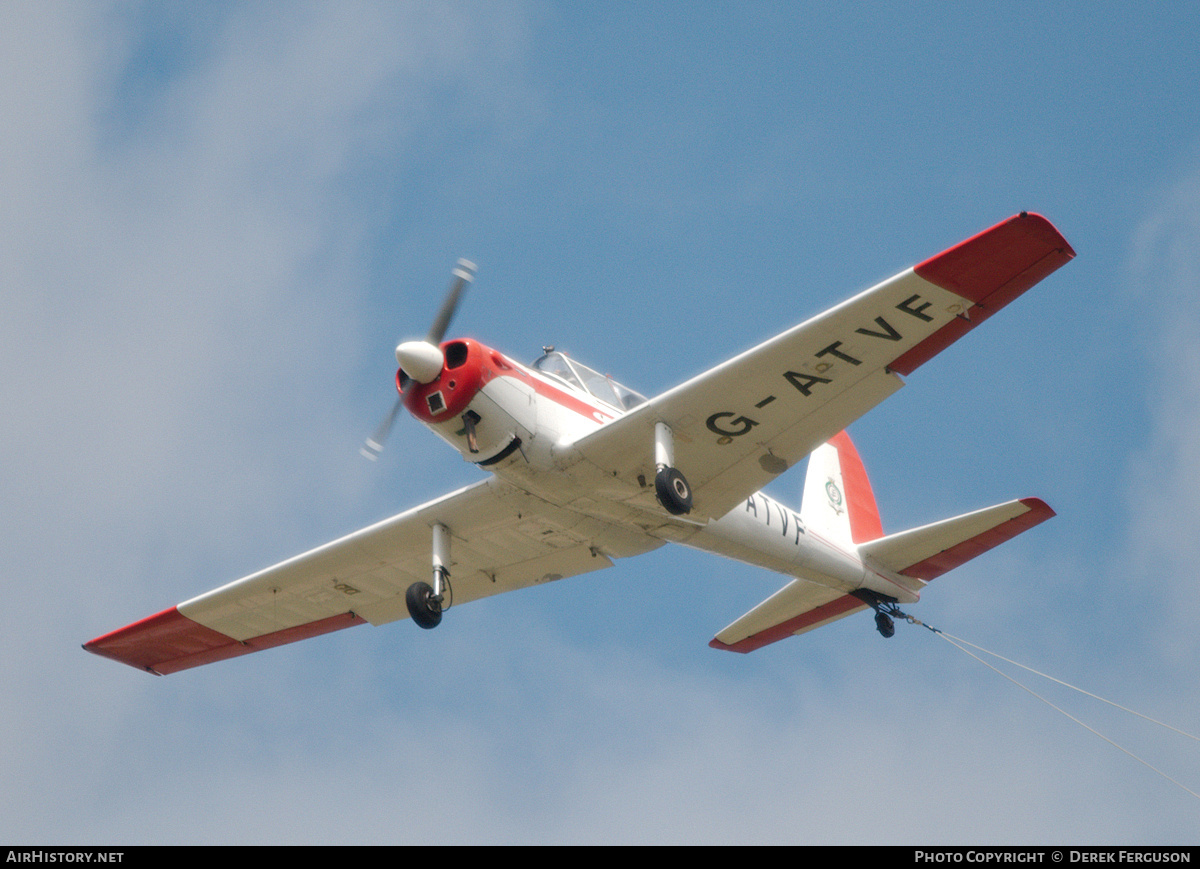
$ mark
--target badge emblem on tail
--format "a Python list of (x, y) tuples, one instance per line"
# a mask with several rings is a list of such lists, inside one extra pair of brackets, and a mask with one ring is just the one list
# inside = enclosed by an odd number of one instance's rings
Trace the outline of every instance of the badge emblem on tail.
[(827, 482), (825, 488), (829, 503), (832, 509), (839, 515), (843, 512), (843, 497), (840, 489), (831, 477)]

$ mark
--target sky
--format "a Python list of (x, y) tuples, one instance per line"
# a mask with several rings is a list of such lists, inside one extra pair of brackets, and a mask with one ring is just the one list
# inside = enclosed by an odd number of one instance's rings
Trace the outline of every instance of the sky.
[[(889, 533), (1017, 497), (1043, 497), (1059, 516), (935, 582), (909, 611), (927, 623), (1186, 731), (1200, 733), (1200, 534), (1200, 100), (1200, 9), (1192, 4), (420, 3), (10, 2), (0, 7), (0, 493), (4, 604), (0, 621), (0, 841), (63, 844), (756, 843), (769, 844), (1196, 844), (1200, 759), (1197, 742), (1016, 670), (1013, 675), (1145, 761), (1140, 763), (929, 632), (904, 624), (885, 642), (866, 613), (742, 657), (708, 648), (712, 635), (782, 585), (784, 578), (671, 545), (603, 572), (454, 609), (435, 632), (405, 622), (353, 630), (159, 679), (81, 651), (80, 643), (481, 477), (413, 419), (401, 421), (378, 464), (357, 451), (394, 400), (395, 341), (425, 334), (460, 255), (480, 266), (452, 330), (529, 361), (550, 343), (647, 395), (664, 390), (1021, 210), (1046, 214), (1074, 246), (1078, 258), (908, 378), (908, 386), (852, 426)], [(798, 468), (772, 484), (771, 495), (798, 507), (803, 475)]]

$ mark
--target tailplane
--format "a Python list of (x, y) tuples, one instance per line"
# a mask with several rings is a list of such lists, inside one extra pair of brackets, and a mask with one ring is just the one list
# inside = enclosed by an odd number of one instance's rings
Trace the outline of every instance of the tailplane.
[(1025, 498), (885, 536), (875, 498), (862, 460), (845, 430), (815, 450), (810, 455), (800, 515), (807, 528), (892, 572), (927, 582), (1056, 515), (1041, 499)]
[(1027, 497), (859, 544), (858, 551), (861, 557), (891, 572), (927, 582), (1054, 516), (1054, 511), (1040, 499)]
[[(896, 600), (915, 601), (927, 582), (1056, 515), (1041, 499), (1020, 499), (898, 533), (884, 536), (876, 502), (862, 460), (844, 430), (810, 455), (800, 515), (806, 531), (838, 546), (848, 555), (856, 554), (867, 568), (863, 586), (851, 591), (798, 577), (717, 634), (709, 646), (744, 653), (824, 625), (869, 608), (876, 609), (876, 626), (885, 637), (893, 632), (891, 618)], [(872, 584), (872, 574), (882, 582)]]

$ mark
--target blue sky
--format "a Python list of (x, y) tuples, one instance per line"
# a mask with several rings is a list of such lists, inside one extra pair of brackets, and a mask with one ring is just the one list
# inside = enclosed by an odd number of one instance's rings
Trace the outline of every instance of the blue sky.
[[(743, 657), (709, 650), (711, 635), (781, 585), (781, 578), (673, 546), (585, 578), (458, 608), (437, 631), (368, 627), (158, 680), (81, 652), (81, 642), (477, 478), (478, 473), (409, 419), (376, 465), (356, 451), (393, 399), (394, 342), (426, 331), (459, 255), (481, 267), (453, 330), (530, 360), (549, 342), (651, 395), (1022, 209), (1045, 213), (1075, 246), (1079, 258), (908, 379), (908, 387), (852, 427), (890, 532), (1016, 497), (1042, 496), (1059, 517), (935, 583), (911, 612), (929, 623), (1191, 732), (1198, 731), (1197, 475), (1200, 470), (1200, 101), (1199, 13), (1190, 4), (890, 4), (877, 7), (754, 3), (136, 4), (17, 2), (0, 5), (0, 270), (4, 588), (0, 837), (10, 841), (136, 843), (1195, 843), (1197, 800), (926, 632), (904, 625), (885, 643), (865, 615)], [(1196, 743), (1047, 687), (1048, 696), (1192, 789), (1200, 790)], [(777, 499), (799, 503), (799, 470), (771, 487)]]

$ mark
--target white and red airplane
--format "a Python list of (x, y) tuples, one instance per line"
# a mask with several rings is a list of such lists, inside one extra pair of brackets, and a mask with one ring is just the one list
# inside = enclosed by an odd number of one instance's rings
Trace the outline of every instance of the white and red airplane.
[[(452, 605), (597, 570), (672, 542), (733, 558), (792, 577), (782, 589), (716, 634), (712, 647), (745, 653), (871, 607), (880, 633), (890, 637), (897, 605), (915, 602), (928, 581), (1055, 515), (1045, 503), (1031, 497), (885, 536), (866, 471), (844, 427), (903, 386), (902, 378), (1075, 256), (1071, 246), (1044, 217), (1023, 212), (650, 400), (552, 349), (528, 367), (472, 339), (442, 340), (464, 287), (473, 279), (474, 265), (459, 261), (451, 289), (426, 339), (398, 345), (397, 407), (367, 447), (375, 454), (401, 405), (490, 477), (86, 643), (86, 650), (161, 675), (366, 623), (382, 625), (408, 616), (422, 628), (434, 628)], [(807, 456), (809, 460), (801, 507), (796, 512), (758, 490)]]

